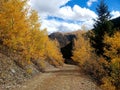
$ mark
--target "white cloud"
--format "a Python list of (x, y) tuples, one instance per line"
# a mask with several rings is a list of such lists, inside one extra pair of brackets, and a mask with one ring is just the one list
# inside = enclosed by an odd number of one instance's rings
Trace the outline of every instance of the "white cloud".
[[(65, 32), (70, 31), (81, 29), (81, 25), (84, 24), (88, 24), (84, 26), (88, 27), (87, 28), (91, 29), (92, 27), (92, 23), (86, 23), (92, 21), (92, 19), (97, 17), (98, 16), (94, 12), (87, 8), (81, 8), (80, 6), (76, 5), (73, 6), (73, 8), (69, 6), (66, 6), (66, 2), (67, 3), (71, 0), (30, 0), (30, 3), (31, 7), (38, 11), (39, 14), (41, 18), (42, 22), (42, 28), (48, 28), (46, 29), (50, 32), (59, 31), (64, 31), (65, 29)], [(55, 17), (63, 19), (63, 21), (62, 22), (55, 19), (50, 20), (46, 18), (49, 16), (51, 17)], [(76, 22), (82, 22), (80, 23), (74, 23), (74, 20)], [(73, 22), (66, 22), (70, 20), (73, 21)]]
[(62, 21), (58, 21), (54, 19), (50, 20), (45, 20), (45, 18), (42, 22), (42, 29), (46, 27), (47, 29), (48, 27), (48, 31), (49, 33), (58, 31), (65, 32), (78, 30), (82, 28), (82, 26), (85, 26), (85, 29), (88, 30), (93, 28), (94, 21), (93, 20), (89, 20), (82, 23), (81, 22), (77, 23), (71, 23), (64, 21), (60, 22)]
[(69, 6), (65, 6), (59, 9), (58, 14), (57, 12), (57, 16), (62, 18), (65, 19), (73, 20), (80, 21), (85, 21), (89, 19), (96, 18), (97, 16), (94, 12), (86, 8), (81, 8), (80, 6), (76, 5), (75, 4), (73, 8), (72, 8)]
[(77, 19), (83, 21), (84, 21), (92, 19), (97, 17), (98, 16), (94, 13), (96, 12), (94, 12), (89, 9), (85, 8), (81, 8), (80, 6), (76, 5), (73, 7), (73, 9), (75, 13), (76, 21)]
[(111, 19), (116, 18), (120, 16), (120, 11), (113, 11), (111, 13), (112, 17), (113, 18)]
[(30, 0), (30, 4), (32, 7), (33, 8), (37, 10), (40, 14), (40, 15), (44, 16), (56, 14), (59, 10), (60, 7), (64, 5), (71, 0)]
[(88, 0), (87, 5), (90, 7), (91, 6), (93, 2), (97, 2), (97, 0)]
[(61, 8), (60, 8), (58, 12), (58, 17), (60, 17), (64, 19), (74, 19), (72, 18), (76, 15), (75, 14), (70, 6), (65, 6)]
[(84, 25), (86, 30), (89, 30), (93, 28), (93, 24), (95, 23), (91, 18), (90, 20), (83, 22), (82, 27)]
[(42, 24), (42, 28), (45, 28), (43, 27), (49, 28), (48, 31), (49, 32), (53, 32), (60, 31), (65, 32), (72, 31), (76, 30), (81, 29), (81, 23), (76, 23), (78, 24), (74, 23), (70, 23), (63, 21), (61, 22), (54, 19), (50, 20), (43, 20)]

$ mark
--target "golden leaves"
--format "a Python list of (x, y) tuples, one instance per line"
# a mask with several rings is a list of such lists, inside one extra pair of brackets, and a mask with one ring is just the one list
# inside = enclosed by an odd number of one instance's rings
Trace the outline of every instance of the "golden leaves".
[(62, 65), (64, 62), (63, 61), (62, 54), (60, 52), (59, 45), (57, 41), (55, 40), (53, 41), (48, 39), (46, 42), (46, 48), (45, 46), (46, 55), (48, 58), (49, 59), (52, 61), (50, 62), (56, 66)]
[(90, 58), (91, 50), (92, 50), (88, 39), (85, 37), (85, 32), (84, 31), (80, 31), (82, 32), (77, 35), (77, 39), (75, 41), (74, 39), (74, 44), (73, 57), (72, 56), (73, 60), (74, 60), (78, 62), (82, 65), (83, 65), (83, 64), (86, 60)]
[[(111, 37), (110, 37), (106, 35), (104, 41), (104, 43), (108, 45), (110, 47), (106, 47), (105, 50), (105, 55), (109, 57), (115, 61), (115, 57), (116, 59), (119, 58), (120, 58), (120, 32), (119, 31), (117, 32)], [(120, 59), (119, 60), (120, 62)], [(118, 60), (117, 59), (117, 61), (118, 61)]]
[[(55, 41), (53, 41), (49, 40), (46, 29), (45, 30), (41, 30), (40, 28), (41, 24), (40, 25), (38, 13), (34, 10), (29, 9), (27, 5), (27, 0), (6, 0), (8, 1), (2, 0), (0, 4), (0, 40), (4, 43), (0, 43), (5, 45), (11, 49), (16, 52), (16, 51), (21, 52), (22, 57), (24, 57), (27, 62), (30, 62), (30, 58), (38, 59), (42, 57), (44, 59), (48, 57), (48, 56), (52, 58), (57, 62), (61, 63), (62, 62), (63, 64), (63, 59), (61, 54), (58, 48), (58, 43)], [(25, 62), (24, 60), (23, 62)]]

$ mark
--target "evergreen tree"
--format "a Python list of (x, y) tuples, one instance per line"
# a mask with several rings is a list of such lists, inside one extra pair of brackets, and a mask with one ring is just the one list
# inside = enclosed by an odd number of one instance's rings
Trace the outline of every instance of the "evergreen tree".
[(112, 27), (113, 25), (111, 21), (110, 20), (110, 16), (111, 18), (110, 13), (108, 10), (108, 6), (105, 4), (104, 0), (101, 0), (100, 4), (98, 5), (96, 9), (98, 14), (98, 17), (96, 21), (95, 19), (96, 24), (95, 22), (93, 32), (95, 34), (91, 37), (92, 45), (95, 49), (96, 53), (99, 55), (103, 55), (104, 49), (103, 51), (104, 45), (103, 41), (105, 33), (108, 33), (110, 35), (112, 32)]

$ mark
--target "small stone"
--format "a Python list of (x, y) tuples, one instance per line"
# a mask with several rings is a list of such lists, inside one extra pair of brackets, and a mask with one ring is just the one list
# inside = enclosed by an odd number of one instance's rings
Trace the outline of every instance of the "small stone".
[(13, 69), (11, 69), (11, 72), (13, 73), (17, 72)]

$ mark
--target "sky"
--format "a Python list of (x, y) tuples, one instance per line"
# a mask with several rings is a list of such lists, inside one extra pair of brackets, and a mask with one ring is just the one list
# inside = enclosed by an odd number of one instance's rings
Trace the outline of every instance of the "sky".
[[(29, 3), (31, 7), (37, 11), (40, 17), (40, 21), (42, 25), (41, 24), (41, 29), (47, 28), (48, 33), (57, 32), (69, 32), (82, 29), (85, 28), (83, 29), (89, 30), (93, 28), (94, 21), (92, 20), (98, 17), (97, 16), (96, 8), (100, 1), (101, 0), (30, 0)], [(116, 18), (116, 17), (120, 16), (120, 0), (105, 0), (105, 2), (108, 6), (108, 10), (109, 10), (112, 17), (112, 18)]]

